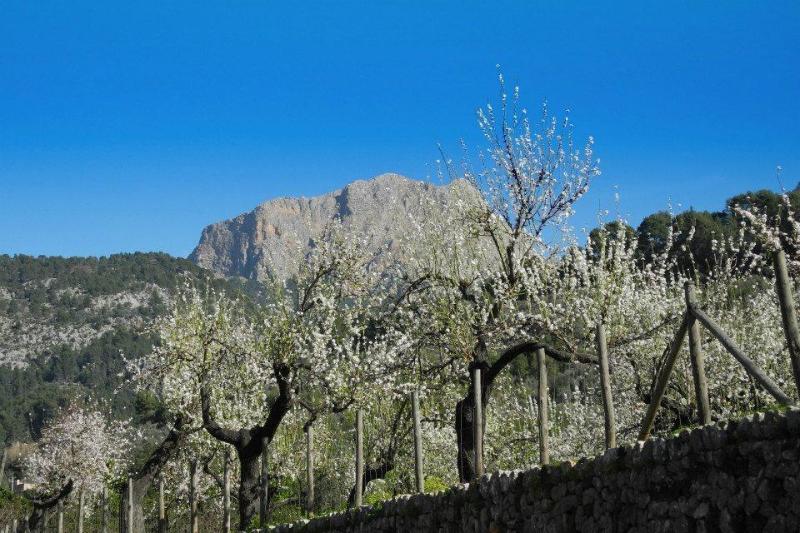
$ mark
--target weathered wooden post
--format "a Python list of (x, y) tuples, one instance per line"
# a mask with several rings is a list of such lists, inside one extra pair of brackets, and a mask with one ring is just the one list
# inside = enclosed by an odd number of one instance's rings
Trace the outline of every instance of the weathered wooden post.
[(159, 479), (159, 486), (158, 507), (159, 511), (158, 520), (158, 529), (159, 533), (166, 533), (167, 529), (166, 509), (165, 500), (165, 482), (162, 474)]
[(473, 391), (474, 403), (473, 416), (474, 460), (475, 480), (479, 479), (484, 474), (483, 453), (483, 427), (482, 394), (481, 369), (476, 366), (473, 372)]
[(198, 510), (197, 492), (198, 476), (198, 463), (197, 459), (190, 460), (190, 489), (189, 493), (190, 509), (190, 529), (191, 533), (199, 533)]
[(680, 326), (672, 342), (668, 347), (661, 368), (659, 368), (652, 394), (651, 400), (644, 417), (638, 440), (642, 441), (647, 440), (653, 428), (656, 414), (659, 407), (664, 396), (668, 382), (687, 332), (691, 314), (687, 311), (683, 316)]
[(767, 374), (739, 348), (731, 338), (727, 336), (720, 326), (715, 322), (703, 311), (698, 307), (694, 307), (693, 313), (697, 319), (709, 330), (734, 358), (736, 358), (749, 374), (774, 398), (783, 405), (789, 406), (794, 403)]
[(355, 507), (358, 508), (363, 505), (363, 486), (364, 466), (363, 443), (363, 409), (358, 409), (356, 413), (356, 456), (355, 503)]
[(776, 289), (780, 305), (784, 329), (790, 355), (792, 368), (796, 386), (800, 395), (800, 336), (792, 292), (792, 284), (788, 274), (785, 254), (784, 250), (778, 250), (774, 256), (774, 263), (776, 278)]
[(57, 533), (64, 533), (64, 519), (63, 500), (59, 500), (58, 504), (57, 525)]
[(127, 499), (126, 506), (127, 526), (126, 531), (129, 533), (141, 533), (134, 531), (134, 514), (133, 499), (134, 495), (133, 484), (133, 478), (129, 476), (127, 486)]
[(688, 332), (690, 355), (698, 414), (700, 424), (707, 425), (711, 423), (710, 409), (707, 383), (704, 364), (704, 356), (702, 349), (699, 324), (692, 311), (697, 305), (694, 287), (690, 282), (686, 282), (685, 287), (685, 299), (689, 316)]
[(549, 463), (548, 428), (548, 385), (546, 365), (546, 353), (544, 347), (537, 348), (538, 376), (538, 405), (539, 417), (538, 421), (539, 425), (539, 442), (540, 464), (545, 465)]
[(313, 426), (309, 423), (306, 428), (306, 443), (307, 447), (306, 454), (306, 479), (307, 485), (306, 506), (306, 510), (309, 516), (313, 511), (315, 497), (314, 490), (314, 460), (313, 437)]
[(108, 533), (108, 490), (105, 485), (102, 490), (101, 497), (101, 533)]
[(230, 533), (231, 529), (231, 518), (230, 495), (230, 451), (226, 450), (224, 462), (223, 483), (223, 529), (224, 533)]
[(5, 468), (7, 460), (7, 450), (4, 446), (2, 454), (2, 458), (0, 460), (0, 486), (4, 485), (5, 481)]
[(85, 498), (83, 489), (81, 488), (79, 492), (78, 513), (78, 522), (77, 529), (78, 533), (83, 533), (84, 529), (84, 510)]
[(269, 496), (268, 489), (269, 485), (268, 472), (268, 445), (265, 445), (261, 455), (261, 469), (259, 495), (259, 521), (262, 528), (266, 527), (269, 501), (268, 500)]
[(616, 447), (616, 430), (615, 411), (612, 397), (612, 393), (607, 345), (604, 326), (602, 322), (598, 322), (596, 328), (596, 341), (600, 366), (601, 389), (604, 409), (605, 435), (605, 445), (607, 449)]
[(418, 391), (412, 391), (412, 410), (414, 433), (415, 470), (417, 492), (421, 493), (424, 492), (423, 457), (421, 429), (421, 421), (419, 399), (419, 395)]

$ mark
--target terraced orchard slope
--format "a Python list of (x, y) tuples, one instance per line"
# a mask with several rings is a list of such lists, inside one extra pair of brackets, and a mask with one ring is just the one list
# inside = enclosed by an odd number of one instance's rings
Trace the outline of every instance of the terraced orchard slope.
[(375, 532), (501, 532), (512, 531), (560, 533), (617, 531), (651, 533), (717, 531), (729, 532), (800, 531), (800, 410), (794, 409), (784, 413), (769, 412), (733, 422), (686, 431), (671, 439), (653, 439), (633, 447), (614, 448), (599, 457), (526, 471), (504, 472), (484, 477), (478, 482), (436, 494), (399, 497), (383, 503), (381, 507), (361, 509), (300, 523), (275, 527), (269, 530), (278, 533), (299, 532), (305, 533), (370, 531)]
[(273, 277), (278, 280), (287, 279), (297, 271), (298, 266), (331, 220), (338, 217), (348, 235), (364, 242), (366, 251), (380, 258), (382, 250), (390, 250), (394, 260), (401, 262), (415, 252), (413, 237), (417, 234), (413, 220), (425, 216), (425, 206), (433, 202), (441, 211), (451, 209), (457, 199), (479, 202), (479, 193), (464, 180), (457, 180), (447, 185), (438, 186), (430, 183), (409, 179), (396, 174), (383, 174), (372, 179), (355, 181), (342, 189), (320, 196), (309, 198), (280, 198), (265, 202), (252, 211), (229, 220), (210, 225), (204, 229), (199, 244), (189, 257), (197, 264), (225, 276), (238, 276), (250, 279), (264, 280)]

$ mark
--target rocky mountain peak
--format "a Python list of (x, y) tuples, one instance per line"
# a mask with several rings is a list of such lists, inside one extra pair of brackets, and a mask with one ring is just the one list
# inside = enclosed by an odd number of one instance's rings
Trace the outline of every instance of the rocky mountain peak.
[[(285, 279), (295, 273), (314, 242), (322, 233), (326, 225), (338, 217), (347, 231), (367, 243), (370, 253), (380, 254), (385, 247), (398, 248), (396, 244), (414, 234), (412, 218), (424, 215), (423, 203), (431, 198), (446, 208), (456, 196), (470, 186), (462, 179), (443, 186), (412, 179), (393, 173), (385, 173), (366, 180), (357, 180), (338, 190), (315, 197), (279, 198), (264, 202), (251, 211), (231, 219), (210, 225), (203, 230), (199, 244), (189, 257), (197, 264), (225, 276), (239, 276), (252, 279), (263, 280), (270, 278)], [(395, 256), (401, 260), (404, 251), (400, 250)]]

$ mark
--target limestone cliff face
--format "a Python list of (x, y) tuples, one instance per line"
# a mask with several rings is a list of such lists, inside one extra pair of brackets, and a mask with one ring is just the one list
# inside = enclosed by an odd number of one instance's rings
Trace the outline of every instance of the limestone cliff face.
[(445, 210), (466, 195), (477, 199), (477, 192), (463, 179), (444, 186), (410, 179), (397, 174), (383, 174), (371, 179), (356, 181), (339, 190), (320, 196), (309, 198), (281, 198), (268, 201), (233, 219), (213, 224), (204, 229), (198, 245), (189, 257), (199, 265), (225, 276), (239, 276), (252, 279), (263, 280), (270, 278), (285, 279), (295, 273), (299, 265), (329, 222), (338, 217), (348, 232), (366, 243), (368, 253), (380, 255), (382, 249), (391, 248), (394, 257), (402, 261), (404, 254), (413, 253), (414, 229), (413, 219), (424, 216), (426, 202), (432, 199)]

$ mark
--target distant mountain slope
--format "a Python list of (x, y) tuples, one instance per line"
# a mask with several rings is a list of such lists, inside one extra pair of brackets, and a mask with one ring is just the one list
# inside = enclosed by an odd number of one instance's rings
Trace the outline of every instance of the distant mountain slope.
[(233, 219), (213, 224), (204, 229), (198, 245), (189, 257), (199, 265), (225, 276), (239, 276), (250, 279), (263, 280), (270, 278), (285, 279), (293, 274), (327, 224), (337, 216), (350, 234), (366, 243), (366, 251), (380, 256), (382, 249), (390, 248), (395, 258), (401, 261), (414, 251), (414, 232), (413, 218), (424, 216), (424, 202), (430, 198), (446, 210), (458, 196), (465, 193), (477, 198), (477, 192), (463, 179), (441, 186), (389, 173), (367, 180), (356, 181), (337, 191), (311, 198), (281, 198), (268, 201)]
[(145, 330), (154, 318), (164, 313), (175, 290), (186, 278), (203, 279), (231, 291), (239, 290), (241, 283), (220, 279), (187, 260), (156, 253), (133, 253), (100, 258), (64, 258), (58, 257), (0, 256), (0, 443), (36, 437), (43, 421), (61, 405), (76, 397), (106, 400), (113, 413), (119, 416), (132, 416), (134, 403), (133, 392), (122, 386), (123, 356), (134, 357), (147, 353), (156, 340)]

